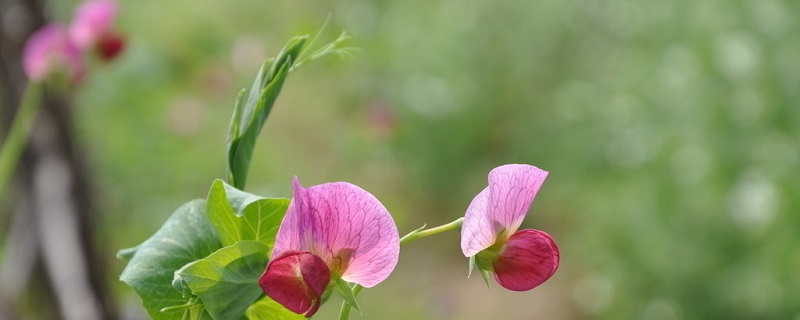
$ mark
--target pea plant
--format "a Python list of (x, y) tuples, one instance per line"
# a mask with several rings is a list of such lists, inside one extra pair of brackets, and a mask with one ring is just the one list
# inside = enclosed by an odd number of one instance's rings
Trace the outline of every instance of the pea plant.
[(292, 199), (251, 194), (245, 188), (252, 155), (258, 137), (288, 76), (301, 65), (330, 54), (347, 54), (349, 49), (341, 45), (348, 37), (344, 35), (315, 51), (307, 50), (315, 42), (306, 36), (291, 38), (276, 57), (267, 60), (259, 71), (250, 90), (242, 90), (236, 97), (227, 137), (227, 177), (211, 182), (207, 198), (191, 200), (180, 206), (150, 238), (133, 248), (122, 250), (117, 255), (128, 263), (119, 278), (139, 294), (149, 316), (155, 319), (293, 319), (311, 318), (334, 293), (343, 301), (338, 319), (348, 319), (352, 309), (360, 309), (356, 297), (366, 288), (376, 286), (390, 276), (400, 257), (400, 247), (408, 242), (447, 231), (461, 231), (461, 251), (469, 260), (470, 273), (476, 269), (488, 283), (492, 277), (504, 288), (516, 291), (531, 290), (551, 277), (560, 264), (557, 244), (547, 233), (537, 230), (518, 230), (548, 172), (527, 164), (510, 164), (494, 168), (488, 175), (488, 185), (476, 195), (463, 216), (441, 226), (413, 230), (401, 237), (390, 211), (373, 195), (356, 185), (346, 182), (334, 182), (305, 187), (298, 177), (285, 182), (293, 187)]

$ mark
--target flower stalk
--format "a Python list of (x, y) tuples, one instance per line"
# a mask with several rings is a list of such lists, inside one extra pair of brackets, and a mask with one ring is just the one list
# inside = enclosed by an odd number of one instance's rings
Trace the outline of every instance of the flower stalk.
[[(464, 217), (461, 217), (451, 222), (440, 226), (427, 229), (424, 230), (425, 226), (412, 231), (407, 234), (400, 239), (400, 245), (403, 245), (418, 239), (434, 235), (451, 230), (460, 230), (463, 223)], [(340, 311), (339, 320), (348, 320), (352, 308), (350, 304), (343, 302)], [(357, 296), (363, 288), (363, 286), (356, 284), (352, 288), (353, 296)]]
[(4, 189), (14, 170), (17, 166), (19, 159), (32, 130), (33, 124), (40, 107), (43, 91), (41, 83), (29, 83), (25, 91), (19, 107), (12, 123), (5, 141), (0, 149), (0, 198), (5, 194)]

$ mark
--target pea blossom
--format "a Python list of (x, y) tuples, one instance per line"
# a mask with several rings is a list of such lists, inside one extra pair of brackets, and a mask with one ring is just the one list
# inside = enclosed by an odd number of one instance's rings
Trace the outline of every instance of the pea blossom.
[(328, 287), (339, 278), (366, 287), (372, 287), (386, 279), (393, 270), (399, 258), (399, 236), (395, 223), (387, 210), (374, 196), (357, 186), (344, 182), (335, 182), (304, 188), (295, 176), (293, 184), (294, 195), (277, 235), (271, 259), (259, 281), (260, 285), (266, 294), (293, 312), (310, 317), (317, 311)]
[(533, 200), (549, 172), (530, 165), (511, 164), (495, 168), (489, 173), (488, 186), (475, 197), (467, 209), (463, 224), (461, 245), (463, 254), (474, 259), (476, 265), (484, 272), (493, 272), (497, 282), (506, 289), (517, 291), (527, 291), (543, 283), (554, 274), (559, 264), (559, 252), (556, 244), (552, 237), (543, 231), (530, 229), (518, 230)]
[(100, 58), (104, 60), (111, 60), (122, 50), (124, 43), (123, 38), (113, 30), (113, 24), (116, 19), (117, 5), (114, 0), (91, 0), (83, 3), (76, 10), (73, 22), (70, 26), (70, 37), (77, 47), (83, 50), (94, 49)]
[(68, 26), (58, 23), (51, 23), (44, 26), (32, 34), (25, 46), (22, 57), (23, 68), (30, 81), (39, 82), (45, 80), (52, 72), (66, 72), (71, 82), (79, 82), (83, 75), (85, 70), (84, 56), (89, 50), (93, 50), (101, 60), (110, 61), (120, 53), (124, 46), (124, 41), (121, 36), (113, 31), (112, 26), (116, 18), (117, 4), (112, 0), (90, 0), (83, 3), (76, 9), (76, 13), (72, 23)]
[(52, 23), (46, 25), (33, 33), (26, 44), (22, 55), (23, 69), (30, 80), (38, 82), (44, 80), (51, 72), (66, 72), (71, 81), (78, 81), (83, 75), (85, 68), (80, 51), (69, 38), (67, 28), (63, 25), (56, 23)]

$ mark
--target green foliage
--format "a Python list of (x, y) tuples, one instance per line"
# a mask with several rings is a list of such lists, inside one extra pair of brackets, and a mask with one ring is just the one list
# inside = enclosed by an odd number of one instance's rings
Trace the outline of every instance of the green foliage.
[[(551, 172), (524, 225), (548, 231), (559, 242), (564, 262), (550, 283), (536, 289), (543, 300), (491, 290), (477, 308), (472, 296), (451, 297), (458, 308), (448, 318), (463, 319), (510, 318), (641, 319), (794, 319), (800, 309), (800, 256), (793, 254), (799, 246), (800, 204), (800, 126), (798, 86), (800, 82), (800, 22), (796, 0), (746, 1), (454, 1), (231, 2), (178, 0), (127, 6), (121, 14), (138, 35), (119, 63), (91, 76), (78, 100), (79, 130), (98, 172), (95, 176), (103, 192), (101, 205), (109, 210), (97, 228), (109, 243), (122, 246), (152, 230), (169, 203), (204, 192), (217, 175), (230, 113), (229, 104), (239, 88), (251, 84), (254, 69), (230, 68), (237, 44), (263, 43), (262, 52), (280, 47), (286, 34), (315, 27), (327, 12), (335, 12), (333, 25), (347, 28), (363, 50), (352, 63), (324, 65), (298, 73), (298, 90), (282, 93), (291, 106), (270, 114), (269, 140), (255, 149), (248, 187), (289, 192), (291, 175), (301, 173), (323, 182), (348, 179), (376, 191), (404, 230), (417, 221), (447, 221), (460, 213), (485, 183), (485, 173), (495, 165), (512, 162), (531, 163)], [(426, 285), (387, 281), (359, 302), (380, 305), (382, 319), (443, 318), (424, 301), (438, 299), (440, 290), (461, 290), (461, 278)], [(464, 260), (452, 243), (435, 248), (444, 262), (398, 266), (399, 274), (429, 275), (461, 270)], [(388, 128), (376, 127), (369, 115), (375, 109), (388, 110), (394, 122)], [(187, 96), (195, 103), (194, 114), (175, 112)], [(414, 289), (414, 299), (397, 299), (397, 292)], [(532, 308), (510, 308), (522, 299)], [(190, 10), (178, 20), (171, 16), (177, 10)], [(474, 274), (469, 283), (482, 286)], [(531, 309), (551, 312), (533, 315)]]
[(230, 246), (224, 247), (205, 258), (188, 264), (179, 270), (175, 272), (175, 278), (185, 282), (193, 294), (200, 298), (211, 317), (215, 319), (237, 319), (241, 317), (253, 302), (257, 300), (263, 293), (258, 284), (258, 280), (269, 260), (267, 256), (269, 249), (263, 242), (249, 240), (251, 241), (240, 241)]
[[(259, 197), (236, 189), (218, 179), (213, 184), (207, 200), (195, 200), (179, 208), (152, 237), (137, 247), (120, 251), (117, 256), (129, 262), (120, 279), (131, 286), (140, 296), (149, 315), (155, 320), (178, 319), (185, 315), (197, 320), (207, 316), (214, 319), (236, 319), (241, 317), (263, 293), (257, 282), (268, 262), (268, 256), (279, 226), (288, 207), (289, 199)], [(262, 314), (269, 312), (291, 312), (264, 302), (263, 306), (255, 307), (251, 313)]]
[[(233, 186), (218, 179), (213, 182), (206, 201), (198, 200), (191, 202), (177, 210), (153, 237), (136, 247), (119, 251), (118, 258), (129, 262), (120, 279), (132, 286), (140, 296), (150, 316), (157, 320), (182, 318), (199, 319), (239, 319), (247, 313), (249, 317), (278, 316), (292, 319), (294, 314), (268, 299), (261, 299), (259, 303), (253, 304), (263, 293), (257, 282), (268, 263), (268, 256), (290, 201), (284, 198), (264, 198), (239, 190), (244, 186), (255, 142), (293, 64), (297, 61), (307, 36), (291, 39), (277, 57), (264, 63), (256, 78), (248, 96), (242, 90), (237, 97), (228, 137), (228, 173)], [(306, 59), (311, 61), (327, 54), (347, 52), (337, 46), (348, 37), (344, 34)], [(355, 305), (355, 299), (350, 289), (342, 295)]]
[(220, 180), (216, 180), (213, 184), (207, 199), (207, 212), (209, 220), (219, 234), (222, 244), (227, 246), (242, 240), (255, 240), (260, 241), (271, 248), (274, 242), (279, 226), (291, 200), (283, 198), (263, 198), (239, 190)]
[(229, 179), (234, 186), (240, 189), (244, 188), (256, 140), (268, 116), (288, 74), (293, 64), (297, 59), (308, 36), (292, 38), (274, 60), (268, 60), (262, 66), (245, 101), (243, 90), (237, 97), (228, 135), (228, 167)]
[[(277, 231), (289, 205), (289, 199), (259, 197), (239, 190), (217, 179), (213, 184), (207, 200), (195, 200), (179, 208), (152, 237), (137, 247), (120, 251), (117, 256), (129, 262), (120, 279), (130, 285), (140, 296), (149, 315), (156, 320), (177, 319), (187, 315), (192, 319), (200, 319), (207, 316), (214, 319), (239, 319), (263, 293), (257, 282), (268, 262), (268, 255), (274, 242)], [(262, 314), (269, 312), (292, 313), (265, 302), (263, 306), (255, 307), (251, 313)]]
[[(157, 320), (180, 319), (184, 313), (184, 309), (169, 309), (164, 312), (160, 310), (173, 306), (184, 305), (189, 302), (189, 297), (178, 291), (171, 285), (175, 271), (187, 264), (206, 257), (221, 247), (216, 233), (209, 223), (205, 211), (205, 200), (193, 200), (178, 208), (158, 231), (151, 237), (142, 243), (130, 259), (128, 264), (121, 275), (120, 280), (131, 286), (141, 298), (145, 308), (152, 319)], [(122, 250), (120, 255), (129, 257), (131, 250)]]
[(262, 298), (257, 301), (246, 310), (245, 315), (248, 319), (253, 320), (265, 319), (276, 320), (298, 320), (305, 319), (304, 315), (297, 314), (288, 310), (278, 303), (267, 296), (262, 296)]
[(340, 277), (335, 280), (335, 289), (338, 294), (342, 297), (345, 302), (355, 309), (360, 311), (359, 306), (352, 289), (351, 285)]

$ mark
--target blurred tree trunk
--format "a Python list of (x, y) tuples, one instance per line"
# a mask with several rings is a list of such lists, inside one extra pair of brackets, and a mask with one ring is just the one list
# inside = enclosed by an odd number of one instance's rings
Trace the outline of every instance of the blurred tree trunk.
[[(4, 203), (0, 203), (0, 228), (4, 229), (3, 256), (0, 260), (0, 319), (32, 318), (77, 320), (116, 319), (116, 311), (109, 295), (104, 270), (104, 261), (95, 248), (91, 220), (97, 214), (93, 201), (85, 161), (74, 137), (72, 122), (72, 111), (65, 93), (45, 90), (46, 94), (26, 150), (15, 173), (14, 181), (10, 185)], [(20, 65), (21, 51), (28, 36), (47, 21), (40, 2), (29, 0), (0, 0), (0, 121), (4, 138), (27, 81)]]

